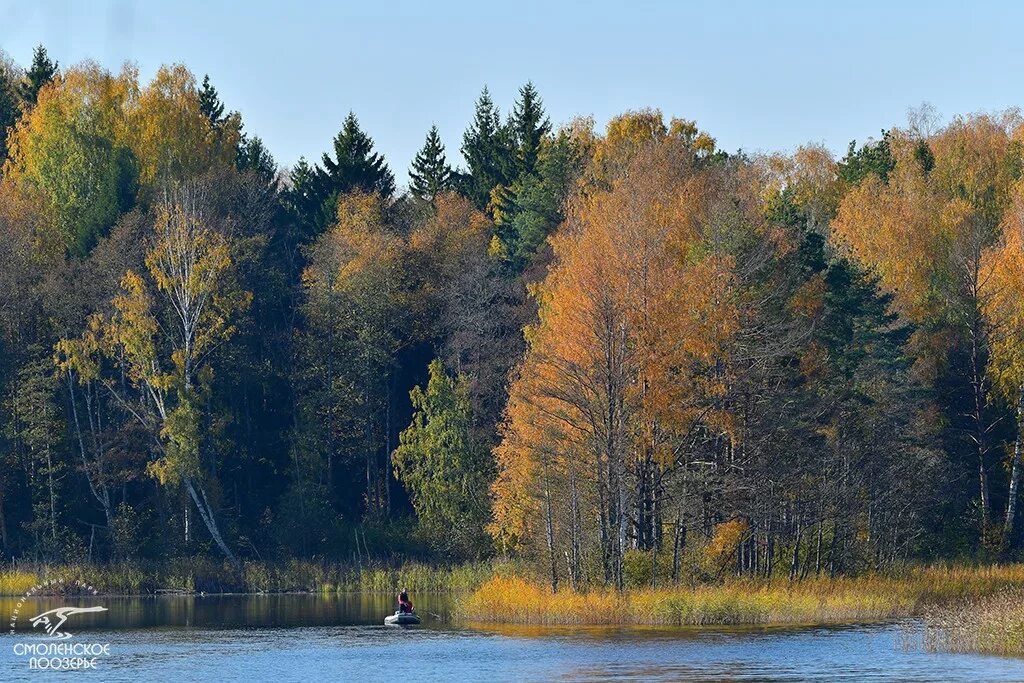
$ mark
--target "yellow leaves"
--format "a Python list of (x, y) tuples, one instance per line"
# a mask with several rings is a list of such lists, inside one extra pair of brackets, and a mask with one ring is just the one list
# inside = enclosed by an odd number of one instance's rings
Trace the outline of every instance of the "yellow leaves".
[(151, 301), (142, 278), (133, 271), (128, 271), (121, 281), (122, 294), (115, 297), (112, 302), (115, 310), (104, 330), (105, 336), (113, 349), (123, 353), (128, 365), (128, 375), (137, 386), (148, 384), (164, 386), (167, 381), (159, 368), (156, 346), (157, 322), (152, 313)]
[(1010, 113), (1000, 118), (983, 115), (954, 120), (949, 126), (926, 138), (914, 131), (893, 131), (889, 138), (896, 164), (887, 184), (876, 177), (868, 177), (844, 197), (832, 226), (834, 238), (880, 276), (882, 285), (894, 294), (897, 309), (915, 322), (948, 314), (964, 290), (970, 291), (977, 276), (977, 254), (999, 240), (998, 220), (1010, 203), (1012, 180), (1021, 162), (1019, 145), (1011, 141), (1020, 125), (1019, 116)]
[(1014, 189), (1012, 204), (1004, 216), (1002, 224), (1002, 239), (984, 253), (981, 281), (983, 285), (983, 312), (992, 326), (990, 373), (996, 386), (1010, 402), (1015, 402), (1024, 389), (1024, 185), (1018, 184)]
[(445, 265), (450, 269), (459, 267), (459, 261), (463, 260), (464, 252), (483, 252), (491, 239), (497, 237), (493, 234), (493, 226), (484, 214), (476, 210), (470, 201), (456, 193), (447, 192), (436, 195), (434, 202), (434, 214), (410, 234), (409, 247), (420, 261), (433, 260)]
[(401, 238), (390, 231), (385, 224), (382, 201), (378, 195), (354, 192), (341, 196), (338, 201), (337, 221), (327, 234), (321, 237), (310, 250), (309, 265), (303, 273), (303, 285), (312, 298), (334, 293), (363, 291), (367, 288), (379, 287), (379, 294), (384, 295), (394, 284), (392, 275), (400, 268), (403, 245)]
[(251, 293), (239, 289), (229, 276), (232, 264), (229, 246), (225, 237), (205, 224), (192, 189), (186, 187), (181, 189), (173, 202), (158, 207), (155, 228), (157, 238), (154, 246), (146, 256), (146, 265), (157, 290), (174, 311), (174, 325), (179, 331), (182, 346), (170, 355), (177, 372), (189, 383), (193, 379), (186, 375), (191, 367), (212, 348), (229, 338), (235, 332), (230, 320), (237, 314), (247, 309), (251, 301)]
[(10, 154), (4, 174), (21, 193), (46, 207), (46, 215), (66, 246), (80, 252), (86, 250), (101, 232), (116, 220), (120, 207), (120, 189), (130, 185), (124, 126), (125, 111), (132, 96), (131, 73), (127, 71), (117, 78), (93, 63), (87, 62), (68, 70), (41, 89), (36, 106), (26, 112), (9, 136)]
[(858, 260), (871, 268), (879, 275), (883, 286), (895, 294), (897, 307), (912, 320), (920, 320), (929, 313), (927, 296), (933, 280), (942, 245), (943, 222), (941, 218), (944, 203), (933, 199), (927, 193), (922, 176), (918, 174), (901, 183), (894, 177), (887, 186), (876, 176), (868, 176), (845, 196), (832, 223), (832, 233), (840, 244), (848, 248)]
[(232, 161), (240, 135), (240, 123), (236, 116), (229, 117), (222, 130), (214, 130), (209, 120), (201, 111), (195, 78), (182, 64), (161, 67), (148, 87), (143, 90), (128, 113), (131, 146), (139, 162), (139, 181), (145, 185), (181, 180), (198, 174), (214, 166)]
[(74, 372), (78, 374), (79, 381), (83, 384), (100, 378), (100, 356), (103, 351), (102, 345), (104, 320), (102, 316), (98, 314), (89, 315), (86, 330), (79, 339), (62, 339), (55, 344), (54, 363), (60, 372)]
[(488, 246), (488, 256), (495, 261), (507, 261), (509, 258), (509, 253), (507, 247), (497, 234), (491, 236)]
[[(679, 164), (680, 139), (669, 138), (659, 114), (650, 112), (618, 118), (610, 124), (606, 153), (618, 146), (650, 146), (629, 158), (625, 172), (610, 179), (605, 188), (584, 192), (572, 205), (567, 222), (550, 240), (556, 257), (544, 281), (530, 289), (539, 305), (539, 322), (526, 330), (529, 351), (510, 389), (501, 445), (495, 450), (500, 472), (494, 486), (494, 521), (489, 531), (506, 547), (531, 536), (528, 528), (538, 521), (544, 484), (551, 476), (562, 476), (574, 466), (590, 474), (601, 464), (648, 456), (661, 460), (670, 457), (672, 438), (685, 433), (700, 412), (704, 421), (728, 432), (734, 425), (723, 409), (715, 409), (730, 388), (729, 355), (740, 324), (735, 261), (728, 248), (761, 227), (758, 212), (740, 208), (717, 171), (698, 172)], [(697, 137), (694, 128), (674, 121), (672, 135)], [(727, 195), (728, 213), (716, 204)]]
[(750, 531), (749, 524), (745, 519), (738, 518), (716, 525), (712, 538), (704, 550), (704, 559), (708, 569), (716, 573), (723, 571), (730, 561), (734, 559), (739, 544), (745, 540)]

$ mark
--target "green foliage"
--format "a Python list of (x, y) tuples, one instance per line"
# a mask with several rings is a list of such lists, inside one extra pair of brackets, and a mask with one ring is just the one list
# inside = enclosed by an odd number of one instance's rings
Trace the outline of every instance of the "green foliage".
[(216, 89), (210, 82), (209, 75), (204, 75), (201, 87), (199, 91), (199, 107), (201, 112), (208, 120), (212, 128), (216, 129), (223, 125), (227, 118), (224, 114), (225, 106), (221, 101), (218, 93)]
[(488, 515), (487, 494), (490, 470), (487, 453), (471, 438), (472, 413), (465, 376), (453, 379), (447, 375), (440, 361), (434, 360), (429, 367), (429, 380), (425, 391), (418, 387), (410, 394), (414, 411), (412, 423), (400, 434), (400, 444), (393, 455), (396, 474), (410, 492), (414, 509), (420, 522), (428, 531), (436, 543), (447, 552), (466, 557), (478, 556), (487, 550), (481, 528)]
[(39, 92), (43, 86), (52, 81), (57, 74), (58, 68), (58, 63), (50, 60), (46, 48), (39, 44), (34, 50), (31, 64), (20, 86), (20, 95), (22, 100), (30, 106), (36, 103)]
[(464, 181), (463, 192), (482, 210), (488, 206), (493, 188), (498, 185), (510, 183), (514, 173), (514, 151), (511, 133), (501, 120), (500, 113), (485, 86), (476, 103), (474, 119), (463, 135), (462, 153), (468, 165), (468, 174)]
[(33, 359), (20, 369), (9, 409), (13, 418), (11, 426), (14, 439), (24, 447), (28, 463), (28, 483), (31, 494), (31, 517), (25, 524), (26, 530), (33, 536), (35, 554), (47, 560), (64, 559), (74, 552), (75, 538), (65, 527), (64, 516), (66, 505), (63, 494), (68, 488), (66, 480), (69, 469), (62, 446), (63, 436), (63, 425), (57, 399), (58, 385), (48, 358), (40, 356), (40, 349), (34, 349)]
[(536, 173), (523, 174), (510, 188), (508, 205), (503, 212), (498, 233), (513, 265), (520, 270), (540, 251), (548, 236), (554, 232), (564, 219), (564, 208), (584, 157), (584, 152), (567, 131), (561, 131), (553, 139), (543, 139), (536, 165)]
[(244, 133), (240, 139), (236, 162), (236, 166), (240, 172), (251, 172), (255, 174), (270, 186), (276, 187), (277, 179), (277, 165), (272, 155), (259, 136), (250, 136)]
[(19, 100), (16, 88), (16, 83), (4, 65), (0, 64), (0, 170), (7, 158), (7, 137), (9, 129), (13, 127), (19, 115)]
[(855, 141), (850, 141), (846, 157), (840, 163), (838, 169), (838, 177), (849, 186), (855, 186), (865, 177), (870, 174), (876, 174), (884, 183), (888, 178), (888, 174), (894, 170), (896, 163), (891, 153), (890, 144), (890, 132), (883, 130), (881, 139), (876, 141), (869, 141), (858, 148)]
[(109, 230), (119, 215), (130, 207), (134, 197), (137, 174), (133, 155), (119, 134), (124, 94), (118, 91), (122, 84), (108, 74), (96, 68), (68, 74), (57, 86), (49, 89), (40, 97), (31, 113), (26, 116), (11, 139), (11, 173), (27, 192), (38, 192), (51, 214), (58, 233), (62, 235), (71, 253), (81, 257)]
[(411, 181), (410, 190), (413, 195), (424, 201), (432, 201), (435, 196), (441, 192), (450, 190), (452, 186), (452, 170), (445, 159), (444, 148), (436, 126), (432, 126), (427, 135), (424, 146), (417, 154), (412, 164), (409, 174)]
[(360, 127), (354, 113), (350, 112), (344, 122), (342, 129), (334, 139), (333, 143), (334, 159), (327, 153), (322, 155), (323, 168), (318, 170), (317, 176), (323, 187), (321, 191), (324, 196), (339, 195), (357, 190), (368, 193), (376, 193), (385, 199), (390, 197), (395, 189), (394, 177), (381, 154), (373, 152), (373, 141)]
[(528, 82), (519, 90), (519, 98), (514, 106), (509, 122), (509, 126), (513, 133), (516, 150), (517, 171), (519, 176), (535, 173), (541, 147), (551, 130), (550, 122), (545, 114), (540, 96), (532, 82)]

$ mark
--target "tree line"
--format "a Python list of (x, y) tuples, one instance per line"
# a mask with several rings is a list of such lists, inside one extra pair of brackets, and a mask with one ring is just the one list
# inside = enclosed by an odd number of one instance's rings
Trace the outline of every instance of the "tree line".
[(0, 59), (0, 162), (0, 558), (18, 560), (107, 562), (211, 554), (236, 565), (246, 560), (465, 560), (498, 555), (520, 556), (555, 586), (626, 585), (644, 571), (651, 582), (691, 574), (696, 551), (704, 573), (803, 576), (881, 569), (912, 560), (1009, 558), (1017, 554), (1024, 372), (1024, 120), (1017, 112), (959, 117), (941, 126), (926, 108), (837, 159), (822, 146), (808, 145), (791, 154), (728, 153), (694, 123), (647, 109), (623, 113), (599, 131), (588, 118), (552, 127), (536, 87), (527, 82), (504, 117), (485, 87), (460, 143), (465, 167), (452, 166), (436, 126), (429, 131), (403, 186), (351, 112), (322, 157), (283, 169), (210, 83), (179, 65), (162, 66), (147, 84), (130, 65), (115, 74), (90, 61), (61, 69), (40, 46), (27, 69)]

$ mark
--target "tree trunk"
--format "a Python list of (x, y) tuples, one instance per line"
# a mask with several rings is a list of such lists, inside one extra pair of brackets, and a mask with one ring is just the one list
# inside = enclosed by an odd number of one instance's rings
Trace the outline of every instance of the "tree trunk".
[(113, 515), (109, 491), (102, 477), (103, 472), (101, 459), (102, 453), (96, 452), (97, 466), (102, 479), (98, 484), (94, 483), (90, 470), (80, 423), (74, 389), (74, 379), (69, 371), (66, 377), (69, 390), (69, 400), (72, 411), (74, 425), (82, 463), (88, 486), (93, 496), (102, 506), (105, 516), (108, 532), (112, 527)]
[(970, 330), (971, 342), (971, 369), (973, 433), (971, 437), (977, 451), (982, 527), (981, 531), (983, 540), (988, 527), (990, 506), (989, 487), (985, 465), (985, 456), (987, 452), (987, 432), (985, 424), (984, 410), (986, 399), (985, 373), (982, 356), (982, 338), (983, 330), (980, 310), (975, 310)]
[(558, 587), (558, 579), (555, 549), (554, 526), (552, 504), (550, 489), (550, 480), (548, 474), (548, 469), (545, 461), (542, 474), (544, 478), (545, 533), (545, 538), (549, 557), (551, 590), (556, 593)]
[(236, 569), (242, 569), (239, 561), (223, 539), (204, 491), (201, 485), (190, 477), (185, 479), (186, 487), (196, 506), (203, 521), (217, 546)]
[(1021, 420), (1024, 416), (1024, 387), (1018, 394), (1016, 412), (1017, 434), (1014, 445), (1011, 468), (1007, 506), (1003, 535), (1003, 549), (1009, 549), (1014, 528), (1019, 486), (1022, 464), (1022, 441), (1024, 441), (1024, 425)]

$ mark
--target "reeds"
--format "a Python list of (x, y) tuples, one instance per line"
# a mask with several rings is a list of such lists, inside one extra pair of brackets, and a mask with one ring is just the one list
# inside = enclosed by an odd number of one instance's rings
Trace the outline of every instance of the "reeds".
[(925, 625), (923, 639), (924, 647), (930, 651), (967, 652), (1011, 656), (1024, 656), (1024, 588), (1009, 588), (992, 595), (977, 598), (938, 608), (927, 610), (924, 616)]
[(392, 592), (403, 586), (418, 592), (462, 592), (474, 590), (498, 572), (512, 571), (499, 563), (478, 562), (452, 566), (436, 566), (414, 563), (393, 567), (380, 566), (356, 568), (346, 565), (295, 560), (278, 563), (246, 562), (241, 573), (226, 563), (200, 558), (184, 558), (158, 563), (117, 563), (101, 565), (47, 565), (25, 564), (0, 566), (0, 595), (19, 595), (49, 581), (58, 587), (43, 590), (61, 590), (60, 586), (81, 582), (93, 587), (100, 593), (114, 595), (144, 595), (164, 593), (268, 593), (295, 592), (330, 594), (348, 592)]
[(925, 608), (956, 603), (966, 598), (990, 595), (1007, 588), (1024, 586), (1024, 564), (992, 567), (932, 567), (916, 569), (892, 576), (874, 575), (852, 578), (813, 578), (800, 581), (739, 579), (687, 588), (638, 589), (621, 593), (608, 590), (581, 592), (563, 590), (556, 592), (520, 578), (496, 576), (460, 602), (459, 615), (465, 620), (495, 623), (590, 625), (618, 624), (655, 625), (798, 624), (824, 624), (886, 620), (921, 613)]

